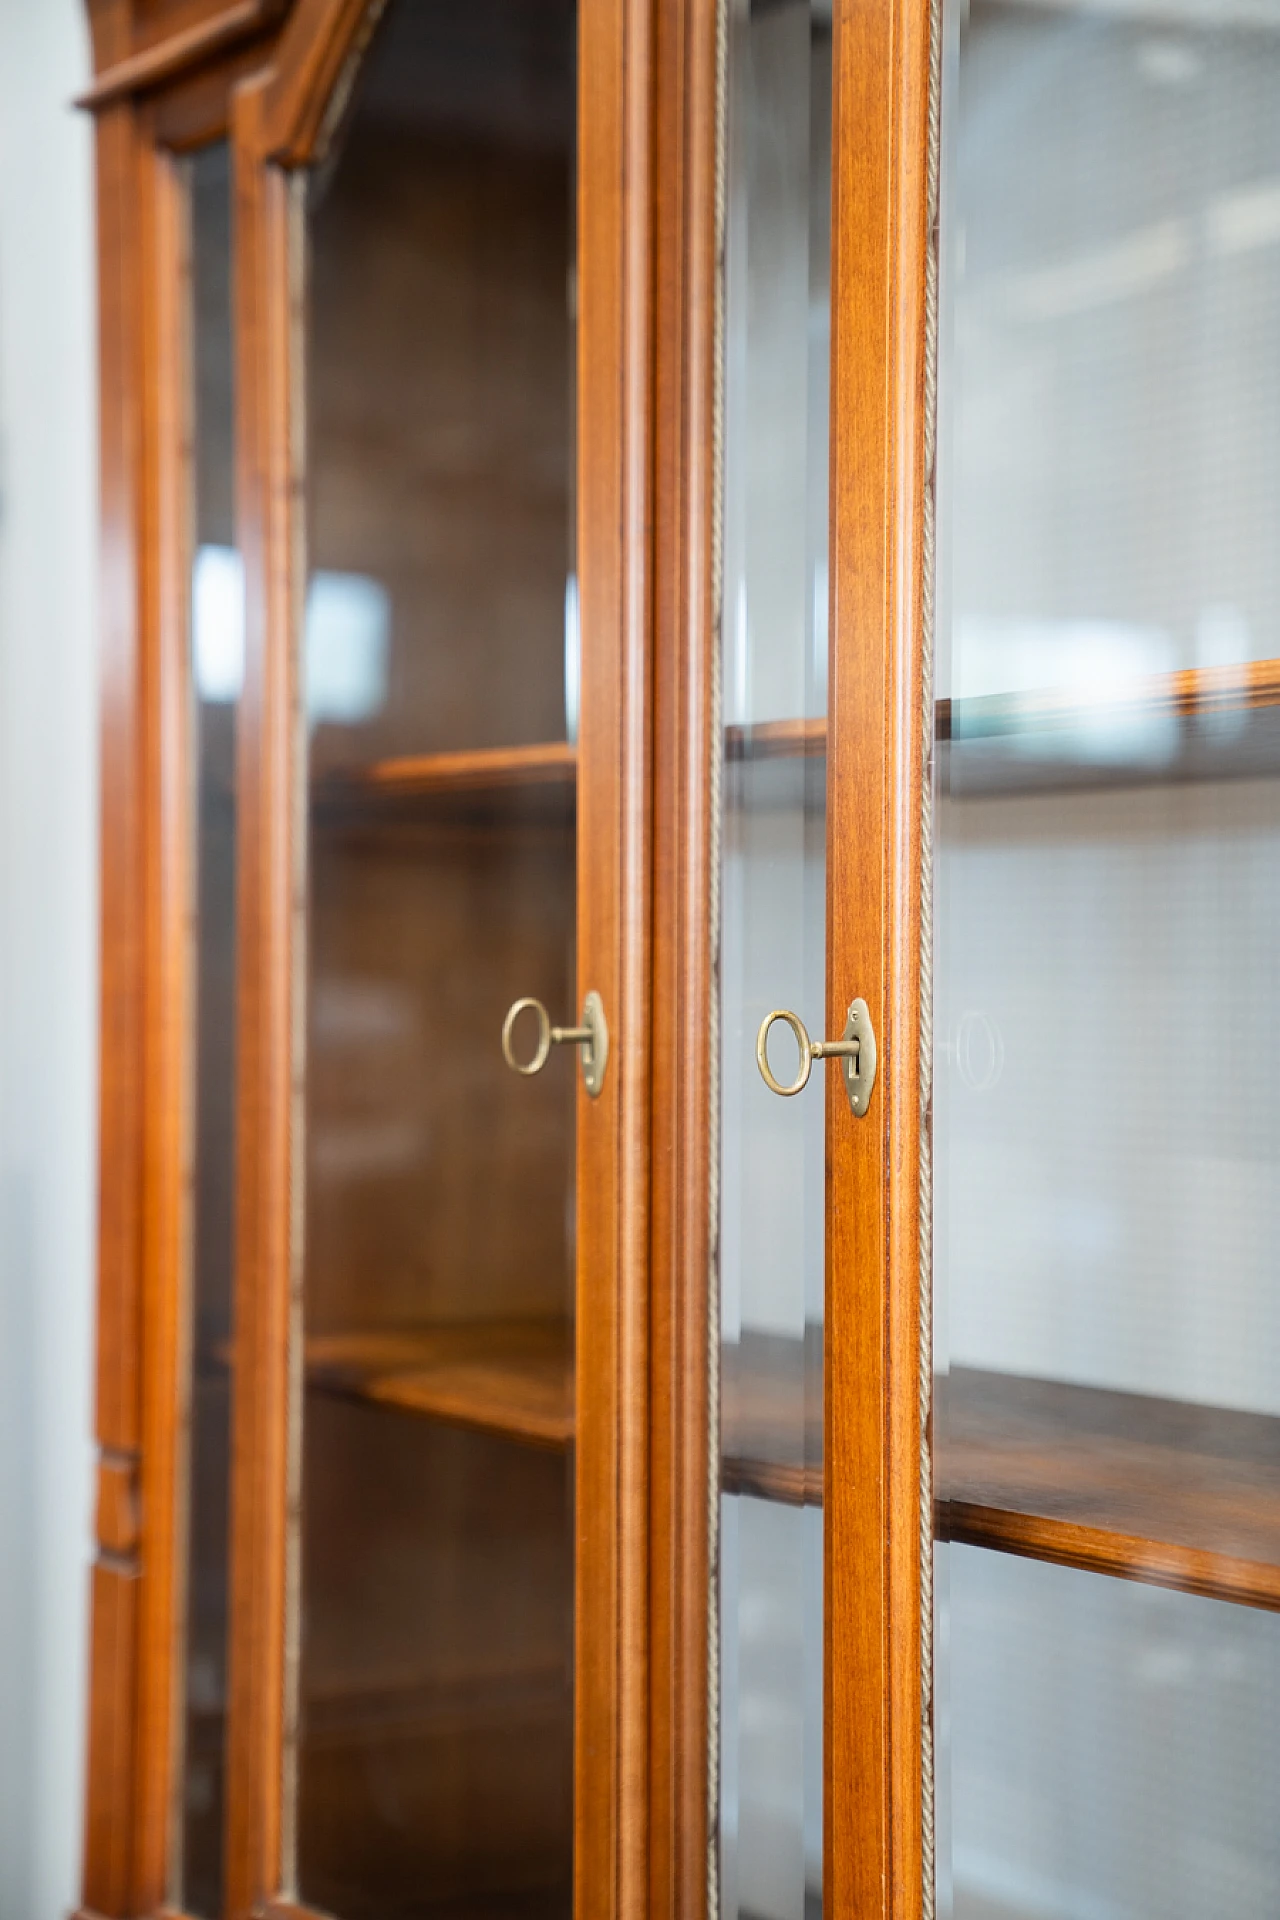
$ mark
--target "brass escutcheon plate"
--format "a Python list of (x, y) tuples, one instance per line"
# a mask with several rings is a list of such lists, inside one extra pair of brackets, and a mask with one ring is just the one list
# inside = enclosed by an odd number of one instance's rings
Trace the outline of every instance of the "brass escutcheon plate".
[(877, 1066), (876, 1040), (869, 1010), (865, 1001), (858, 997), (850, 1005), (842, 1040), (858, 1042), (858, 1053), (844, 1056), (841, 1060), (843, 1078), (851, 1109), (855, 1117), (862, 1118), (866, 1114), (875, 1082)]
[(590, 1031), (591, 1039), (581, 1047), (580, 1055), (584, 1085), (589, 1096), (594, 1098), (598, 1096), (602, 1088), (609, 1050), (609, 1036), (602, 1000), (596, 990), (589, 990), (584, 999), (581, 1024)]

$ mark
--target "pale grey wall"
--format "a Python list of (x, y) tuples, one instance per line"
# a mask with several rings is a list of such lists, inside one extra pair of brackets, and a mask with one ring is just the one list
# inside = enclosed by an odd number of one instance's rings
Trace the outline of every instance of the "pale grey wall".
[(96, 459), (91, 128), (68, 104), (87, 74), (88, 50), (80, 0), (0, 0), (0, 1920), (54, 1920), (78, 1898), (91, 1492), (91, 1386), (96, 1054)]

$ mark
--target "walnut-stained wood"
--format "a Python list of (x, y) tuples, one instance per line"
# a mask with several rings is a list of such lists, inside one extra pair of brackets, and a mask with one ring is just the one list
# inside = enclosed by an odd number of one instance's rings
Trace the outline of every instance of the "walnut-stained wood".
[(574, 1437), (573, 1329), (569, 1323), (550, 1321), (516, 1322), (314, 1336), (305, 1343), (305, 1375), (307, 1383), (420, 1415), (509, 1436), (533, 1444), (564, 1448)]
[(574, 1437), (573, 1373), (565, 1366), (534, 1356), (491, 1355), (487, 1350), (474, 1359), (379, 1376), (369, 1382), (368, 1397), (375, 1403), (465, 1426), (498, 1433), (535, 1445), (564, 1449)]
[(466, 826), (511, 832), (536, 828), (559, 828), (565, 848), (572, 849), (576, 814), (577, 750), (562, 741), (522, 748), (463, 750), (372, 762), (368, 767), (336, 769), (313, 782), (310, 799), (313, 824), (329, 830), (390, 830), (414, 821), (442, 828)]
[(137, 1482), (136, 1461), (130, 1456), (104, 1453), (99, 1457), (95, 1525), (95, 1535), (100, 1553), (113, 1562), (131, 1562), (136, 1554), (140, 1536), (140, 1505)]
[[(683, 143), (662, 214), (664, 349), (654, 355), (654, 130), (657, 11), (639, 0), (583, 0), (580, 45), (579, 569), (587, 648), (577, 774), (568, 748), (532, 749), (538, 777), (507, 784), (578, 799), (580, 915), (577, 986), (603, 992), (615, 1041), (604, 1096), (578, 1105), (578, 1581), (576, 1863), (579, 1913), (699, 1910), (705, 1860), (705, 1357), (707, 1045), (697, 1051), (710, 989), (708, 878), (710, 402), (714, 273), (714, 14), (693, 4), (663, 22), (661, 114)], [(224, 130), (227, 96), (285, 8), (191, 0), (95, 0), (103, 313), (105, 595), (102, 1315), (99, 1427), (107, 1449), (95, 1596), (86, 1908), (110, 1916), (164, 1911), (177, 1598), (174, 1501), (182, 1445), (175, 1242), (181, 1224), (182, 948), (150, 966), (191, 884), (178, 855), (189, 825), (171, 798), (188, 752), (154, 648), (184, 591), (177, 518), (161, 539), (146, 514), (178, 511), (181, 442), (175, 204), (149, 241), (143, 180), (156, 148), (186, 150)], [(242, 1916), (279, 1894), (290, 1577), (285, 1518), (298, 1491), (289, 1446), (291, 1356), (297, 1360), (295, 1025), (303, 832), (297, 798), (293, 641), (299, 602), (298, 190), (279, 169), (316, 159), (342, 112), (348, 79), (380, 8), (350, 0), (299, 0), (267, 75), (240, 86), (235, 111), (240, 541), (247, 572), (248, 634), (239, 746), (239, 1100), (232, 1672), (227, 1852), (229, 1912)], [(523, 1360), (507, 1381), (526, 1396), (525, 1435), (501, 1423), (502, 1381), (484, 1383), (493, 1419), (453, 1418), (440, 1379), (360, 1403), (361, 1414), (477, 1447), (540, 1437), (548, 1445), (520, 1449), (544, 1476), (564, 1468), (566, 1371)], [(651, 1071), (653, 546), (655, 377), (678, 404), (660, 454), (667, 511), (662, 552), (679, 566), (659, 621), (673, 664), (663, 686), (663, 779), (674, 782), (662, 820), (664, 1068)], [(390, 776), (425, 801), (485, 791), (493, 765), (445, 775), (402, 768)], [(674, 1139), (678, 1152), (651, 1235), (648, 1168)], [(162, 314), (141, 262), (148, 245), (170, 301)], [(530, 828), (565, 847), (571, 811)], [(549, 1302), (559, 1277), (535, 1266), (530, 1298)], [(458, 825), (415, 817), (406, 832), (437, 835)], [(158, 1370), (142, 1338), (144, 1318), (167, 1356)], [(661, 1805), (662, 1846), (649, 1848), (649, 1806)], [(648, 1290), (651, 1257), (664, 1290), (657, 1316)], [(658, 1579), (651, 1582), (651, 1535), (664, 1537)], [(481, 822), (482, 837), (509, 831), (505, 813)], [(666, 1425), (654, 1432), (652, 1385)], [(148, 1586), (156, 1551), (168, 1570)]]
[(145, 22), (134, 21), (131, 39), (145, 38), (145, 43), (114, 59), (96, 74), (93, 84), (75, 101), (77, 106), (96, 111), (121, 100), (161, 86), (251, 39), (262, 39), (288, 8), (289, 0), (234, 0), (234, 4), (197, 8), (198, 16), (185, 25), (180, 19), (147, 32)]
[(165, 1899), (174, 1844), (187, 1537), (185, 1487), (188, 1453), (192, 1118), (195, 1036), (191, 1028), (194, 890), (187, 588), (191, 535), (192, 468), (190, 223), (185, 185), (172, 162), (152, 148), (143, 163), (142, 274), (150, 293), (144, 317), (143, 352), (150, 374), (141, 394), (145, 441), (149, 451), (143, 478), (143, 631), (149, 666), (145, 711), (150, 740), (147, 813), (153, 840), (144, 1125), (146, 1193), (141, 1340), (145, 1382), (140, 1488), (143, 1519), (138, 1708), (139, 1733), (135, 1897), (143, 1911)]
[(285, 1518), (289, 1463), (289, 1348), (294, 1314), (293, 1203), (295, 915), (300, 902), (300, 858), (294, 731), (297, 704), (293, 636), (298, 589), (297, 530), (288, 507), (296, 486), (295, 353), (298, 217), (289, 181), (262, 161), (261, 116), (265, 82), (258, 80), (237, 91), (232, 119), (237, 342), (237, 530), (246, 582), (245, 676), (239, 711), (238, 968), (235, 1359), (226, 1838), (224, 1897), (228, 1916), (240, 1920), (277, 1888), (280, 1859), (287, 1559)]
[(713, 985), (719, 929), (712, 922), (714, 831), (711, 773), (719, 745), (714, 697), (717, 632), (713, 545), (720, 477), (715, 468), (716, 306), (719, 297), (717, 8), (684, 0), (656, 10), (654, 260), (654, 857), (651, 1310), (650, 1615), (649, 1914), (695, 1920), (706, 1912), (711, 1893), (707, 1849), (718, 1811), (709, 1803), (710, 1766), (708, 1599), (718, 1507), (710, 1470), (709, 1394), (716, 1308), (711, 1287), (713, 1131), (708, 1122), (715, 1096)]
[[(941, 1538), (1269, 1609), (1280, 1609), (1280, 1421), (1270, 1416), (969, 1368), (954, 1368), (937, 1386), (944, 1478), (936, 1489), (935, 1532)], [(726, 1492), (794, 1505), (823, 1503), (822, 1434), (802, 1429), (806, 1373), (818, 1363), (799, 1340), (745, 1331), (740, 1341), (723, 1349), (722, 1488)]]
[(191, 1025), (192, 809), (187, 640), (191, 432), (186, 187), (171, 154), (225, 131), (228, 87), (248, 46), (261, 48), (278, 7), (258, 6), (254, 20), (205, 0), (91, 0), (90, 21), (99, 80), (91, 101), (97, 116), (102, 572), (102, 993), (98, 1378), (98, 1428), (102, 1450), (101, 1538), (94, 1575), (83, 1892), (86, 1910), (109, 1916), (164, 1910), (175, 1855), (185, 1587), (191, 1112), (195, 1036)]
[(929, 769), (921, 638), (924, 497), (926, 492), (925, 271), (931, 224), (927, 190), (930, 10), (923, 0), (839, 0), (834, 12), (831, 555), (828, 786), (828, 1031), (839, 1031), (851, 997), (866, 998), (879, 1042), (879, 1075), (866, 1118), (853, 1118), (837, 1074), (827, 1075), (827, 1277), (824, 1543), (825, 1675), (824, 1908), (841, 1920), (907, 1920), (922, 1910), (922, 1722), (926, 1709), (921, 1634), (922, 1539), (920, 1292), (920, 1009), (921, 797)]
[(185, 588), (189, 471), (186, 210), (181, 180), (126, 109), (103, 114), (98, 137), (102, 296), (104, 583), (102, 1226), (99, 1253), (99, 1431), (103, 1454), (99, 1565), (95, 1574), (84, 1886), (86, 1903), (105, 1914), (152, 1910), (164, 1899), (171, 1854), (183, 1531), (180, 1485), (184, 1457), (190, 1074), (190, 874)]
[(598, 1100), (578, 1091), (578, 1307), (574, 1911), (605, 1920), (642, 1913), (648, 1898), (649, 1500), (649, 1270), (651, 829), (651, 261), (652, 58), (650, 9), (639, 0), (580, 0), (578, 51), (578, 567), (583, 648), (578, 790), (578, 980), (601, 993), (612, 1032), (610, 1067)]
[(940, 1388), (945, 1480), (939, 1488), (938, 1531), (953, 1540), (1274, 1610), (1280, 1609), (1280, 1419), (1153, 1397), (956, 1367)]
[[(137, 186), (141, 147), (131, 114), (119, 108), (103, 115), (97, 125), (97, 221), (99, 237), (99, 303), (101, 511), (100, 654), (101, 746), (101, 1020), (96, 1431), (99, 1448), (136, 1462), (141, 1437), (139, 1326), (142, 1220), (142, 1036), (144, 1029), (143, 695), (138, 590), (140, 529), (136, 458), (140, 380)], [(138, 1574), (134, 1563), (104, 1562), (100, 1551), (93, 1578), (84, 1902), (107, 1917), (127, 1912), (132, 1902), (133, 1837), (131, 1776), (136, 1735), (133, 1690), (137, 1651)]]
[(147, 94), (137, 110), (145, 117), (154, 143), (175, 154), (192, 154), (211, 143), (227, 138), (230, 113), (230, 98), (236, 86), (259, 70), (269, 54), (275, 29), (232, 44), (215, 58), (181, 69), (161, 88)]
[(295, 11), (278, 49), (262, 109), (262, 146), (264, 154), (279, 164), (296, 167), (323, 159), (354, 85), (361, 61), (387, 0), (296, 0)]

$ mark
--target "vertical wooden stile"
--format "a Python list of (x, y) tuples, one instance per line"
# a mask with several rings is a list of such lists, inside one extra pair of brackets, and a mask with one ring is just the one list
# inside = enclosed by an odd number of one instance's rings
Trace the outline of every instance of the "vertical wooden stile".
[(854, 1120), (836, 1074), (827, 1085), (828, 1186), (825, 1500), (825, 1905), (832, 1920), (914, 1920), (923, 1901), (920, 1460), (919, 1242), (921, 797), (929, 766), (921, 680), (922, 523), (925, 488), (925, 288), (930, 11), (924, 0), (836, 0), (834, 53), (832, 436), (828, 886), (828, 1032), (840, 1032), (852, 997), (866, 998), (880, 1043), (880, 1075), (867, 1118)]
[(714, 838), (712, 770), (715, 755), (714, 656), (718, 641), (713, 600), (715, 455), (717, 240), (718, 8), (689, 2), (657, 10), (655, 205), (654, 552), (655, 757), (654, 801), (652, 1373), (651, 1770), (650, 1914), (699, 1920), (707, 1906), (711, 1811), (708, 1805), (711, 1534), (710, 1331), (714, 1127), (713, 994), (718, 929), (712, 922)]
[(290, 1341), (295, 1249), (295, 914), (300, 903), (295, 793), (294, 511), (297, 489), (292, 346), (297, 302), (294, 198), (286, 175), (265, 160), (262, 121), (267, 83), (263, 78), (238, 89), (233, 116), (238, 388), (238, 531), (246, 582), (246, 659), (238, 744), (239, 831), (238, 1042), (235, 1414), (233, 1437), (231, 1603), (225, 1899), (228, 1914), (240, 1920), (278, 1890), (281, 1872), (290, 1434)]

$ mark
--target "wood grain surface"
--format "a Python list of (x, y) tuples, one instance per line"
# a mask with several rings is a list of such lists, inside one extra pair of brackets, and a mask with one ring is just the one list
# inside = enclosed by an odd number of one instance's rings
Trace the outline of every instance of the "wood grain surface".
[(642, 1914), (648, 1900), (649, 1742), (650, 1169), (652, 830), (651, 478), (652, 474), (652, 9), (641, 0), (581, 0), (578, 18), (578, 157), (577, 551), (583, 648), (578, 800), (578, 987), (600, 991), (613, 1036), (609, 1071), (598, 1100), (578, 1092), (577, 1405), (574, 1912), (606, 1920)]
[(831, 557), (828, 780), (827, 1031), (838, 1032), (853, 996), (866, 999), (879, 1042), (879, 1077), (866, 1118), (853, 1119), (837, 1074), (827, 1075), (827, 1274), (824, 1544), (825, 1660), (824, 1909), (837, 1920), (910, 1920), (922, 1910), (922, 1725), (926, 1702), (921, 1630), (922, 1524), (920, 1289), (921, 1065), (920, 1057), (921, 807), (931, 759), (924, 702), (922, 607), (927, 438), (925, 413), (926, 259), (931, 236), (926, 173), (931, 15), (925, 0), (839, 0), (834, 12)]
[(574, 1434), (573, 1328), (568, 1322), (522, 1321), (356, 1334), (312, 1336), (305, 1344), (305, 1377), (310, 1386), (340, 1392), (410, 1413), (489, 1431), (533, 1444), (562, 1448), (572, 1445)]
[(717, 218), (717, 9), (691, 0), (655, 9), (655, 134), (660, 161), (654, 177), (654, 860), (651, 1319), (649, 1908), (654, 1920), (701, 1920), (709, 1898), (708, 1843), (718, 1811), (708, 1801), (711, 1747), (708, 1601), (718, 1512), (712, 1475), (709, 1383), (715, 1302), (711, 1271), (717, 1224), (712, 1220), (715, 959), (720, 935), (710, 916), (715, 831), (710, 776), (717, 752), (714, 671), (718, 645), (712, 543), (720, 478), (715, 468), (716, 308), (720, 296)]
[(291, 509), (298, 487), (296, 344), (299, 207), (287, 177), (263, 163), (262, 113), (265, 81), (259, 78), (237, 91), (232, 121), (237, 355), (237, 533), (244, 566), (246, 617), (245, 677), (239, 716), (238, 966), (235, 1373), (224, 1903), (229, 1920), (244, 1920), (277, 1887), (281, 1858), (290, 1448), (290, 1340), (295, 1313), (293, 1133), (296, 1095), (293, 1043), (303, 837), (299, 829), (295, 723), (297, 707), (293, 637), (300, 589), (297, 530)]
[[(958, 1367), (936, 1384), (936, 1537), (1266, 1608), (1280, 1608), (1280, 1418), (1042, 1379)], [(740, 1341), (723, 1348), (722, 1481), (723, 1491), (794, 1505), (823, 1503), (822, 1435), (805, 1421), (806, 1389), (819, 1375), (819, 1359), (798, 1340), (745, 1330)]]
[[(101, 916), (98, 1252), (98, 1317), (96, 1431), (99, 1448), (136, 1466), (141, 1440), (140, 1296), (144, 1193), (142, 1177), (145, 896), (143, 750), (145, 719), (139, 602), (140, 518), (135, 451), (139, 435), (140, 313), (138, 210), (141, 145), (133, 115), (122, 106), (102, 113), (96, 127), (99, 296), (101, 575), (99, 588), (101, 755)], [(93, 1578), (84, 1881), (84, 1903), (107, 1917), (131, 1911), (135, 1817), (132, 1773), (137, 1732), (134, 1709), (139, 1584), (137, 1562), (103, 1559), (100, 1551)]]
[(1261, 1607), (1280, 1609), (1280, 1418), (1151, 1397), (970, 1369), (954, 1369), (941, 1386), (938, 1428), (939, 1486), (938, 1531), (953, 1540)]
[(129, 37), (130, 51), (101, 65), (90, 87), (75, 102), (78, 107), (98, 111), (123, 99), (184, 77), (188, 72), (247, 40), (264, 36), (286, 11), (291, 0), (234, 0), (231, 5), (214, 2), (214, 7), (202, 9), (201, 17), (191, 19), (192, 7), (185, 7), (186, 21), (176, 6), (171, 11), (175, 17), (170, 22), (134, 22)]

